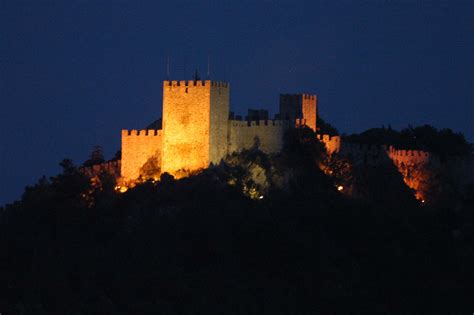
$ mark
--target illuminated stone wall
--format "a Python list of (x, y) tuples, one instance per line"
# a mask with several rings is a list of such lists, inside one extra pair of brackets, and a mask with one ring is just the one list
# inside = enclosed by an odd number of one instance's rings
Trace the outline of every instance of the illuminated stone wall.
[(435, 163), (432, 156), (429, 152), (417, 150), (397, 150), (392, 147), (390, 147), (388, 151), (388, 155), (391, 160), (397, 165), (401, 164), (410, 165), (425, 165), (431, 163)]
[(304, 119), (306, 125), (314, 131), (316, 131), (317, 105), (317, 96), (310, 94), (281, 94), (279, 108), (280, 106), (280, 119), (294, 121), (297, 119)]
[(161, 130), (122, 130), (122, 149), (121, 172), (121, 176), (125, 182), (133, 181), (139, 177), (142, 166), (152, 157), (157, 158), (158, 163), (161, 163), (161, 156), (162, 134)]
[(284, 134), (286, 129), (304, 124), (316, 131), (316, 114), (317, 99), (315, 95), (303, 94), (296, 94), (285, 97), (281, 106), (292, 118), (280, 120), (238, 121), (229, 120), (229, 85), (224, 82), (194, 80), (190, 81), (163, 81), (163, 111), (162, 130), (144, 131), (122, 131), (122, 159), (121, 174), (125, 182), (134, 180), (139, 177), (141, 168), (154, 156), (158, 162), (161, 173), (167, 172), (179, 178), (208, 167), (210, 163), (219, 163), (227, 154), (256, 146), (265, 153), (274, 153), (282, 150)]
[(163, 127), (162, 170), (179, 177), (184, 176), (190, 172), (208, 167), (211, 161), (217, 161), (224, 156), (226, 149), (227, 123), (229, 112), (229, 95), (228, 86), (225, 82), (197, 81), (164, 81), (163, 88)]
[(431, 180), (430, 176), (432, 176), (431, 172), (428, 170), (427, 166), (439, 167), (439, 160), (428, 152), (417, 150), (398, 150), (392, 147), (390, 147), (387, 151), (388, 156), (393, 162), (401, 174), (406, 185), (415, 191), (415, 197), (419, 200), (425, 202), (426, 198), (427, 198), (426, 193), (430, 188)]
[(310, 128), (315, 132), (316, 132), (316, 128), (317, 108), (317, 95), (303, 94), (302, 97), (302, 109), (303, 117), (301, 118), (305, 119), (306, 126)]
[[(355, 165), (374, 166), (386, 164), (393, 164), (401, 174), (406, 185), (410, 188), (414, 190), (416, 199), (424, 202), (426, 199), (426, 191), (430, 189), (432, 170), (438, 168), (440, 164), (439, 159), (428, 152), (419, 150), (398, 150), (391, 146), (379, 145), (372, 145), (349, 143), (339, 143), (339, 151), (342, 156), (350, 157)], [(327, 138), (323, 140), (327, 147), (329, 143)]]
[(381, 145), (372, 145), (341, 142), (340, 137), (330, 137), (326, 135), (318, 135), (318, 139), (324, 143), (328, 149), (331, 148), (334, 150), (338, 149), (342, 156), (350, 156), (354, 163), (356, 164), (379, 165), (383, 163), (392, 162), (396, 165), (416, 165), (421, 166), (430, 164), (436, 167), (439, 163), (439, 159), (438, 159), (428, 152), (417, 150), (398, 150), (391, 146)]
[(227, 83), (216, 82), (212, 82), (211, 88), (210, 113), (210, 138), (209, 161), (215, 164), (219, 163), (221, 159), (226, 156), (228, 149), (228, 138), (229, 106), (229, 87)]
[(231, 120), (229, 123), (229, 145), (228, 149), (229, 153), (236, 152), (256, 146), (262, 151), (266, 153), (275, 153), (280, 151), (283, 147), (283, 139), (285, 131), (291, 126), (289, 121), (276, 120), (260, 121), (252, 121), (249, 123), (246, 121), (237, 121)]
[(317, 136), (318, 140), (324, 144), (328, 153), (330, 154), (337, 153), (340, 151), (341, 145), (341, 140), (340, 136), (336, 136), (324, 135), (318, 134)]

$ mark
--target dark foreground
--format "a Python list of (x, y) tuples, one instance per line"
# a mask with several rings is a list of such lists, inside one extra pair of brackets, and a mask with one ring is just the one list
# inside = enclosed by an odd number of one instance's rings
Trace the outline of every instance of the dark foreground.
[[(233, 314), (368, 313), (451, 313), (472, 312), (474, 261), (474, 203), (472, 191), (441, 205), (420, 206), (401, 185), (400, 178), (387, 171), (365, 179), (365, 198), (348, 197), (335, 190), (333, 182), (303, 157), (287, 155), (281, 158), (279, 167), (291, 168), (294, 176), (285, 189), (266, 189), (263, 199), (252, 199), (241, 192), (249, 185), (245, 168), (218, 167), (178, 182), (164, 175), (159, 183), (146, 182), (123, 194), (115, 193), (113, 179), (102, 176), (99, 185), (94, 186), (71, 165), (65, 162), (62, 174), (27, 189), (23, 199), (0, 213), (0, 314), (129, 314), (226, 313)], [(244, 158), (268, 167), (264, 156), (251, 154)], [(229, 184), (230, 177), (238, 180)]]

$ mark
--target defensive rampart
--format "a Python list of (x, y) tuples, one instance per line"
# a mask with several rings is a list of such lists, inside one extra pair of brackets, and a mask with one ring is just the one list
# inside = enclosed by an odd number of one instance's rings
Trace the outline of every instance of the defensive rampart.
[(147, 161), (152, 157), (156, 158), (157, 164), (161, 165), (162, 134), (161, 130), (122, 130), (122, 153), (121, 174), (125, 182), (137, 179), (140, 174), (140, 170)]
[(328, 153), (331, 154), (340, 152), (341, 144), (341, 140), (340, 136), (334, 136), (318, 134), (317, 139), (324, 144)]
[(389, 157), (397, 166), (402, 164), (407, 165), (418, 165), (416, 166), (435, 165), (433, 166), (439, 165), (439, 159), (428, 152), (419, 150), (402, 150), (396, 149), (390, 146), (387, 152)]
[(283, 140), (285, 131), (292, 126), (295, 125), (289, 122), (291, 121), (281, 120), (242, 121), (230, 120), (229, 123), (228, 148), (228, 153), (238, 152), (249, 148), (256, 147), (267, 154), (272, 153), (280, 152), (283, 147)]
[(428, 152), (420, 150), (412, 150), (396, 149), (392, 146), (380, 145), (371, 145), (349, 144), (343, 143), (341, 151), (348, 156), (349, 154), (358, 162), (364, 161), (365, 164), (373, 165), (382, 163), (388, 160), (392, 161), (396, 165), (414, 165), (421, 166), (432, 165), (434, 166), (439, 165), (439, 159)]

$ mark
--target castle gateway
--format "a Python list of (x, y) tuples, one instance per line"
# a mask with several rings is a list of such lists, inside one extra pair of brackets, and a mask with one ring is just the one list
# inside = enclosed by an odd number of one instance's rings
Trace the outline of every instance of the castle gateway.
[(142, 130), (122, 130), (122, 149), (121, 176), (125, 182), (130, 182), (144, 175), (150, 167), (155, 169), (157, 174), (167, 172), (179, 178), (208, 167), (212, 163), (217, 164), (228, 154), (257, 146), (265, 153), (275, 153), (281, 151), (283, 144), (283, 136), (286, 129), (301, 125), (306, 125), (316, 131), (317, 100), (316, 95), (302, 94), (285, 94), (280, 96), (280, 112), (273, 121), (268, 119), (268, 112), (264, 110), (249, 110), (249, 114), (244, 121), (230, 112), (229, 95), (230, 85), (224, 82), (194, 80), (190, 81), (163, 81), (163, 110), (162, 129)]

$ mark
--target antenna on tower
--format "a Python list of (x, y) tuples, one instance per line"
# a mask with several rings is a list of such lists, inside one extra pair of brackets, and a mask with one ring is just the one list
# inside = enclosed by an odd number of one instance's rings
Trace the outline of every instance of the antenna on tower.
[(208, 53), (208, 58), (207, 73), (207, 79), (210, 79), (210, 53)]
[(196, 68), (194, 75), (193, 79), (195, 80), (193, 81), (197, 81), (201, 80), (197, 69)]
[(184, 55), (183, 62), (184, 78), (187, 78), (187, 57), (188, 56)]

